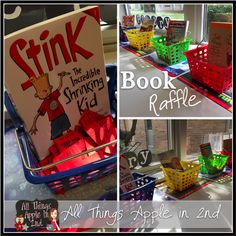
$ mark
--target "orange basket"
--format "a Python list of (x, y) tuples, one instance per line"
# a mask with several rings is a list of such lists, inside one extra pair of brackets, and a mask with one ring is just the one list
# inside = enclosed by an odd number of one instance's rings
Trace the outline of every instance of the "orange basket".
[(190, 187), (196, 183), (198, 178), (199, 168), (200, 170), (200, 164), (196, 164), (191, 162), (181, 161), (180, 161), (182, 168), (183, 166), (184, 171), (178, 171), (174, 169), (170, 168), (164, 168), (162, 165), (161, 167), (163, 171), (165, 178), (167, 186), (173, 190), (182, 191)]

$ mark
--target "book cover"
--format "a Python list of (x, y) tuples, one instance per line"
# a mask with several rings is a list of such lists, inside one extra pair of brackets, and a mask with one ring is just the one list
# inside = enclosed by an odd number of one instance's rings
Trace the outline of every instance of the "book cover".
[(153, 30), (154, 21), (149, 19), (145, 19), (142, 23), (140, 28), (140, 32), (148, 32)]
[(169, 150), (171, 151), (163, 152), (158, 154), (158, 157), (162, 166), (165, 168), (172, 168), (172, 162), (171, 164), (172, 160), (171, 162), (172, 158), (173, 158), (176, 156), (175, 152), (173, 150)]
[(184, 41), (187, 34), (188, 29), (189, 21), (182, 21), (170, 20), (169, 23), (167, 30), (166, 37), (167, 45), (169, 45), (180, 42), (180, 41)]
[(211, 144), (209, 143), (205, 143), (200, 145), (200, 150), (203, 157), (208, 158), (212, 158), (213, 156), (212, 147), (211, 149)]
[(223, 22), (211, 22), (209, 32), (208, 56), (208, 62), (211, 64), (221, 67), (227, 67), (231, 65), (232, 63), (232, 25), (231, 23)]
[(61, 136), (70, 129), (74, 129), (85, 109), (89, 109), (102, 115), (106, 115), (110, 114), (108, 91), (100, 26), (100, 22), (99, 7), (86, 7), (31, 26), (8, 35), (4, 38), (5, 48), (5, 86), (18, 113), (22, 119), (26, 130), (30, 136), (40, 159), (42, 159), (49, 154), (48, 148), (53, 145), (53, 140)]
[(122, 26), (125, 27), (134, 26), (135, 22), (135, 16), (133, 15), (129, 16), (122, 16)]

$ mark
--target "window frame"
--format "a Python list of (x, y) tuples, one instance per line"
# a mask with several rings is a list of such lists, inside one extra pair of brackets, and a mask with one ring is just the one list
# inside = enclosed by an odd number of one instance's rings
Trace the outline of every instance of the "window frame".
[(203, 7), (203, 17), (207, 18), (206, 19), (203, 23), (203, 42), (209, 43), (208, 42), (208, 38), (209, 40), (208, 33), (209, 33), (208, 30), (208, 20), (207, 16), (208, 12), (208, 8), (207, 4), (204, 4)]

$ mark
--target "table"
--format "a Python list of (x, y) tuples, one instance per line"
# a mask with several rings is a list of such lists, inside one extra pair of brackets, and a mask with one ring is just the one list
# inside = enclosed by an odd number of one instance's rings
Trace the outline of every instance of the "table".
[[(169, 90), (160, 89), (156, 90), (150, 87), (142, 90), (135, 86), (134, 88), (125, 90), (120, 88), (120, 115), (122, 118), (129, 117), (156, 117), (153, 111), (149, 111), (149, 99), (152, 94), (156, 93), (159, 101), (165, 100), (168, 96)], [(182, 106), (179, 108), (175, 106), (171, 109), (158, 111), (159, 117), (209, 117), (207, 118), (216, 117), (232, 117), (232, 113), (228, 111), (203, 95), (185, 84), (177, 79), (172, 81), (176, 88), (181, 89), (188, 88), (189, 96), (196, 95), (196, 101), (201, 101), (197, 106), (193, 107), (186, 107)], [(150, 79), (155, 76), (162, 78), (162, 72), (141, 58), (126, 50), (120, 47), (120, 71), (129, 71), (134, 73), (136, 77), (144, 76)], [(120, 73), (120, 87), (122, 84), (122, 76)]]

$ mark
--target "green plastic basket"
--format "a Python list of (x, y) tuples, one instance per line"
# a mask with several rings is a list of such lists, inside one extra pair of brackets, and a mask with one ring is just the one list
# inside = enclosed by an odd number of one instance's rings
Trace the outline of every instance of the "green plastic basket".
[(162, 35), (164, 36), (162, 36), (151, 38), (151, 42), (152, 42), (158, 56), (160, 58), (166, 62), (170, 65), (172, 65), (180, 62), (186, 60), (186, 58), (184, 54), (183, 53), (187, 51), (188, 51), (190, 43), (192, 39), (190, 38), (186, 38), (185, 41), (170, 45), (169, 46), (165, 45), (166, 40), (166, 36)]
[(228, 158), (228, 156), (221, 154), (213, 154), (213, 158), (204, 158), (202, 155), (198, 156), (199, 163), (201, 164), (200, 171), (200, 173), (210, 175), (214, 175), (219, 173), (222, 172), (222, 171), (226, 165)]

